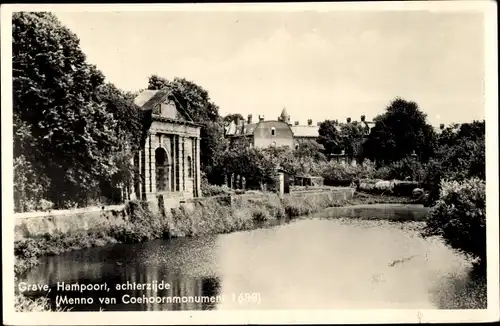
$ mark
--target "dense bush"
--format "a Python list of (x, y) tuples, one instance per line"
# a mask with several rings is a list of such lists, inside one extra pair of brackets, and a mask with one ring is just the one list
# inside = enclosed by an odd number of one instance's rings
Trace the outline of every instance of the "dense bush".
[(432, 210), (432, 212), (427, 221), (425, 232), (425, 236), (437, 235), (442, 237), (445, 241), (451, 247), (480, 259), (480, 263), (484, 265), (486, 258), (486, 200), (485, 181), (477, 178), (472, 178), (460, 182), (456, 181), (443, 181), (441, 187), (439, 198)]
[(381, 167), (375, 171), (374, 176), (376, 178), (386, 180), (401, 180), (420, 181), (425, 178), (425, 172), (424, 167), (416, 158), (410, 157), (406, 157), (400, 160)]
[(375, 169), (373, 163), (366, 161), (362, 164), (363, 165), (359, 164), (355, 166), (348, 164), (343, 164), (332, 161), (330, 161), (319, 165), (317, 169), (319, 175), (323, 177), (326, 185), (348, 185), (357, 180), (374, 177)]
[(212, 185), (208, 184), (201, 188), (203, 197), (207, 197), (223, 195), (227, 195), (231, 193), (231, 189), (228, 186), (224, 185), (221, 186), (217, 185)]

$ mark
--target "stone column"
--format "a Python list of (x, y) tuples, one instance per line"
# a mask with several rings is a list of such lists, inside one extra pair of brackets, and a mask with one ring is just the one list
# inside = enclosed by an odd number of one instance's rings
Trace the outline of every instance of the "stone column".
[(156, 186), (156, 157), (155, 153), (156, 145), (156, 135), (154, 135), (155, 139), (154, 143), (153, 140), (153, 136), (150, 136), (150, 165), (150, 176), (151, 180), (150, 187), (150, 192), (154, 193), (157, 191)]
[(171, 182), (172, 188), (171, 186), (171, 191), (174, 192), (176, 191), (176, 159), (175, 142), (176, 136), (174, 135), (172, 135), (171, 140), (171, 160), (172, 158), (171, 165), (171, 171), (172, 169), (171, 178)]
[(145, 147), (141, 149), (139, 156), (139, 173), (140, 171), (139, 180), (139, 190), (140, 188), (139, 194), (139, 198), (144, 200), (145, 199), (146, 185), (146, 178), (145, 159), (146, 155), (145, 154), (146, 149)]
[(152, 192), (152, 188), (151, 167), (151, 136), (148, 136), (147, 141), (146, 139), (145, 156), (144, 160), (145, 172), (145, 194), (151, 193)]
[(185, 191), (185, 181), (186, 173), (185, 154), (185, 139), (183, 136), (180, 140), (179, 152), (181, 171), (180, 169), (181, 174), (180, 183), (180, 191)]
[(179, 136), (177, 135), (174, 136), (175, 142), (174, 140), (175, 146), (175, 172), (175, 180), (176, 186), (175, 191), (179, 192), (181, 190), (181, 186), (180, 181), (181, 183), (180, 174), (180, 166), (179, 147)]
[(201, 174), (200, 155), (200, 139), (198, 136), (196, 139), (196, 172), (195, 170), (196, 176), (196, 193), (197, 197), (201, 197), (202, 196), (201, 191)]

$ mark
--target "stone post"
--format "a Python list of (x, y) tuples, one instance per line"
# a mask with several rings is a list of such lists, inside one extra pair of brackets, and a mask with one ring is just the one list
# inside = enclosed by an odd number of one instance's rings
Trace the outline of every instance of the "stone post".
[(280, 171), (278, 175), (279, 175), (278, 189), (278, 193), (281, 198), (284, 194), (284, 173)]

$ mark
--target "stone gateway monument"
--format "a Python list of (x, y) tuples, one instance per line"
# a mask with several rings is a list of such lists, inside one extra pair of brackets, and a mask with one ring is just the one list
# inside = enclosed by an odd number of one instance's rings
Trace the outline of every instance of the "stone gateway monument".
[(145, 90), (138, 95), (134, 101), (143, 111), (151, 112), (151, 118), (152, 122), (149, 131), (149, 135), (142, 150), (134, 157), (133, 162), (140, 172), (141, 177), (136, 180), (132, 197), (144, 200), (151, 200), (161, 195), (165, 198), (189, 198), (201, 196), (200, 183), (200, 125), (195, 123), (170, 92), (166, 90)]

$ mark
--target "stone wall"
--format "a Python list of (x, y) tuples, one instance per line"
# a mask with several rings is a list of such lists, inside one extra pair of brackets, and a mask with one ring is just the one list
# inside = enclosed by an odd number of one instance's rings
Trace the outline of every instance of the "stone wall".
[[(67, 233), (72, 233), (82, 231), (102, 230), (109, 226), (124, 223), (128, 220), (128, 216), (125, 210), (125, 205), (115, 205), (117, 206), (96, 207), (92, 207), (80, 209), (64, 210), (60, 210), (49, 212), (40, 212), (22, 213), (14, 214), (15, 222), (15, 239), (18, 240), (24, 238), (35, 238), (40, 237), (46, 234)], [(265, 196), (279, 199), (278, 195), (274, 193), (267, 193), (266, 195), (258, 194), (226, 195), (212, 197), (200, 198), (173, 197), (163, 196), (149, 197), (147, 201), (152, 212), (155, 214), (166, 216), (167, 219), (170, 214), (170, 209), (182, 206), (188, 209), (195, 209), (196, 206), (205, 204), (211, 201), (217, 201), (224, 205), (231, 205), (236, 201), (257, 200)], [(320, 193), (331, 191), (338, 200), (353, 198), (354, 188), (334, 188), (330, 190), (306, 191), (295, 192), (289, 196), (314, 196)]]
[(15, 222), (15, 240), (26, 238), (35, 238), (40, 237), (46, 234), (65, 233), (84, 231), (98, 230), (110, 225), (124, 223), (128, 218), (125, 209), (125, 205), (117, 205), (115, 206), (81, 208), (83, 209), (60, 210), (49, 212), (35, 212), (14, 214)]

